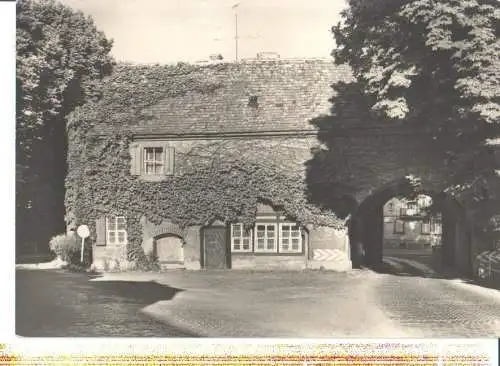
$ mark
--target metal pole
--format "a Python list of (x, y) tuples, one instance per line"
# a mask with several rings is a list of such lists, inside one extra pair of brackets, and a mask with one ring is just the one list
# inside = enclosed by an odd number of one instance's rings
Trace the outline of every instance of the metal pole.
[(235, 15), (235, 56), (237, 62), (238, 60), (238, 17), (236, 13)]
[(86, 239), (82, 238), (81, 251), (81, 262), (83, 265), (83, 261), (84, 247), (84, 240)]

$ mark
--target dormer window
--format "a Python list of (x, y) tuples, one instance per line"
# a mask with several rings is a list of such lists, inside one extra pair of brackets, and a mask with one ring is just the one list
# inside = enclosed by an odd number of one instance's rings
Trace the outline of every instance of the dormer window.
[(254, 108), (258, 108), (258, 96), (256, 95), (250, 95), (248, 101), (248, 107)]

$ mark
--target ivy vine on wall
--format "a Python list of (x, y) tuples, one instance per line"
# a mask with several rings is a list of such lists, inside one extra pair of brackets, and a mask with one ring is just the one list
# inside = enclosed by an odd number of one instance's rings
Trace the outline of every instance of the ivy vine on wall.
[[(210, 80), (209, 74), (227, 65), (202, 66), (179, 64), (167, 66), (143, 66), (119, 65), (114, 74), (103, 83), (99, 100), (77, 108), (68, 121), (68, 172), (66, 180), (66, 197), (67, 221), (75, 225), (86, 223), (93, 227), (97, 218), (106, 214), (126, 216), (128, 225), (129, 260), (137, 259), (142, 237), (140, 219), (143, 215), (156, 224), (168, 219), (181, 226), (202, 225), (216, 218), (228, 221), (235, 220), (249, 224), (253, 222), (258, 201), (265, 200), (283, 208), (285, 212), (299, 222), (339, 227), (343, 224), (333, 213), (307, 203), (304, 171), (285, 169), (276, 164), (246, 160), (241, 154), (221, 155), (216, 158), (224, 164), (211, 164), (177, 175), (169, 176), (161, 182), (146, 182), (130, 174), (130, 162), (129, 145), (133, 137), (129, 127), (146, 118), (141, 111), (165, 98), (180, 96), (188, 92), (204, 94), (213, 92), (223, 86)], [(105, 136), (94, 134), (94, 128), (99, 125), (105, 125), (111, 128), (114, 132)], [(226, 152), (230, 149), (218, 149)]]

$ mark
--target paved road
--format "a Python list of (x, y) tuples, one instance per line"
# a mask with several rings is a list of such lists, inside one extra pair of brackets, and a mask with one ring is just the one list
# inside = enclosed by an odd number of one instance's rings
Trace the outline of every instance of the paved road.
[(383, 307), (391, 319), (396, 319), (400, 325), (412, 330), (420, 332), (423, 337), (446, 337), (452, 335), (456, 337), (498, 337), (500, 333), (500, 291), (493, 289), (485, 289), (477, 285), (463, 282), (443, 275), (438, 261), (429, 251), (413, 252), (393, 250), (388, 252), (383, 261), (393, 270), (387, 271), (393, 275), (382, 276), (376, 287), (377, 301), (378, 306)]
[(467, 285), (463, 285), (453, 280), (415, 277), (383, 275), (374, 282), (374, 293), (373, 305), (383, 309), (386, 316), (410, 333), (418, 334), (422, 337), (498, 337), (500, 333), (500, 295), (495, 298), (479, 291), (474, 291)]
[(83, 273), (72, 273), (59, 270), (16, 270), (16, 334), (21, 336), (48, 337), (111, 337), (115, 336), (124, 337), (150, 336), (157, 337), (192, 337), (191, 333), (183, 331), (154, 320), (140, 311), (143, 307), (157, 301), (170, 299), (177, 293), (176, 289), (149, 282), (89, 282), (93, 277)]
[[(482, 288), (455, 280), (439, 278), (426, 278), (428, 265), (425, 258), (396, 256), (387, 259), (396, 267), (395, 274), (380, 274), (367, 270), (339, 273), (310, 271), (298, 272), (208, 271), (153, 273), (108, 274), (93, 279), (86, 274), (67, 273), (62, 271), (18, 270), (16, 290), (16, 325), (18, 334), (28, 336), (174, 336), (249, 337), (484, 337), (500, 337), (500, 291)], [(395, 263), (404, 263), (404, 269), (399, 268)]]

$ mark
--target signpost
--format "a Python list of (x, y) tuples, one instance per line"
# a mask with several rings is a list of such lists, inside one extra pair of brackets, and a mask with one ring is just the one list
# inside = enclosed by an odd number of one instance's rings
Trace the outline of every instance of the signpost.
[(83, 263), (84, 244), (85, 240), (90, 234), (90, 233), (89, 229), (87, 225), (80, 225), (77, 229), (77, 234), (82, 238), (81, 251), (81, 263)]

